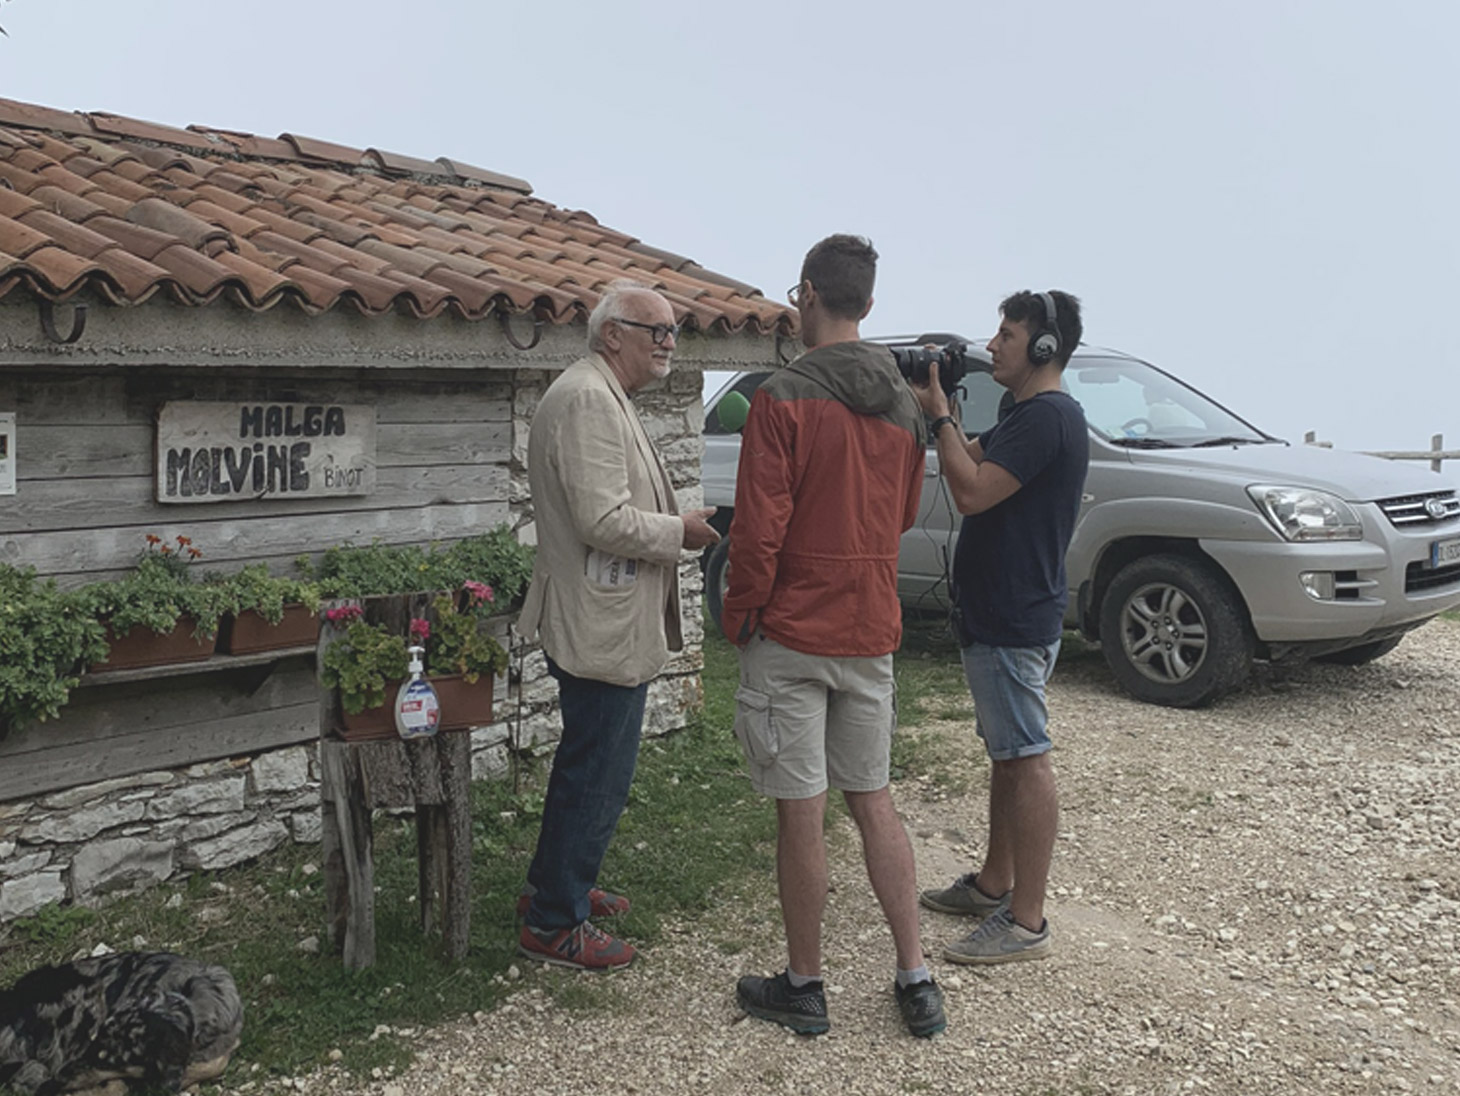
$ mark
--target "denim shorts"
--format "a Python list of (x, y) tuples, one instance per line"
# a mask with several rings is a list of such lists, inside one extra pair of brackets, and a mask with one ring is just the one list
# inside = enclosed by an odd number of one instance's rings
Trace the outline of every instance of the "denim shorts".
[(797, 652), (757, 633), (740, 652), (741, 671), (734, 730), (747, 760), (752, 785), (760, 794), (787, 800), (812, 798), (832, 787), (845, 792), (872, 792), (887, 786), (890, 775), (890, 743), (896, 720), (892, 656), (864, 657), (819, 656)]
[(962, 649), (962, 658), (967, 682), (975, 705), (977, 733), (984, 741), (989, 757), (998, 762), (1043, 754), (1053, 747), (1047, 732), (1048, 716), (1045, 689), (1056, 662), (1061, 641), (1057, 640), (1049, 646), (1017, 647), (997, 647), (974, 643)]

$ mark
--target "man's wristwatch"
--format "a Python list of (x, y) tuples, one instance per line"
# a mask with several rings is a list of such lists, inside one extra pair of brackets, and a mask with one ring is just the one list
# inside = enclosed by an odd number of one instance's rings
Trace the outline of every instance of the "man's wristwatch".
[(942, 427), (946, 424), (956, 424), (956, 420), (950, 415), (944, 415), (934, 420), (931, 424), (931, 435), (936, 439)]

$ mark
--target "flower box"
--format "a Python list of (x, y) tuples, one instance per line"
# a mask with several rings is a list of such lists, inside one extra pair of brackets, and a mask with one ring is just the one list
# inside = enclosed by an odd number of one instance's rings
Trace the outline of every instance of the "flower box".
[(200, 640), (194, 634), (197, 624), (194, 618), (185, 615), (179, 618), (172, 631), (159, 634), (144, 626), (134, 626), (121, 636), (115, 636), (108, 624), (107, 635), (109, 651), (105, 661), (90, 666), (91, 673), (206, 660), (216, 652), (216, 635)]
[[(468, 683), (459, 675), (427, 677), (439, 696), (441, 721), (438, 731), (459, 731), (491, 723), (493, 715), (493, 678), (485, 674), (474, 683)], [(340, 708), (340, 737), (347, 741), (377, 741), (397, 738), (394, 715), (396, 697), (402, 681), (389, 682), (386, 691), (388, 703), (352, 714)]]
[(493, 722), (493, 693), (494, 677), (483, 673), (475, 683), (467, 683), (461, 675), (437, 676), (429, 678), (438, 695), (441, 708), (441, 730), (449, 731), (462, 730), (485, 725)]
[(223, 653), (236, 655), (314, 645), (318, 638), (318, 615), (302, 604), (291, 604), (284, 607), (284, 615), (277, 624), (272, 624), (258, 612), (251, 610), (226, 618), (220, 631), (218, 649)]

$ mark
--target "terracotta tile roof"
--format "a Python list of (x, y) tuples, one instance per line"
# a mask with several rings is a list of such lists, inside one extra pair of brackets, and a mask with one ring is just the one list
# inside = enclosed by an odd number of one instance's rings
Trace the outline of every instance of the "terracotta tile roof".
[(423, 319), (449, 312), (474, 320), (494, 313), (531, 312), (547, 322), (570, 323), (590, 311), (609, 282), (624, 276), (656, 287), (671, 301), (678, 319), (702, 330), (794, 334), (796, 314), (747, 285), (703, 268), (691, 260), (601, 225), (587, 212), (560, 209), (533, 196), (527, 182), (446, 158), (430, 161), (374, 148), (362, 150), (286, 132), (276, 139), (194, 126), (180, 129), (105, 113), (72, 113), (0, 98), (0, 298), (21, 287), (56, 302), (88, 289), (117, 304), (137, 304), (161, 292), (181, 303), (200, 306), (222, 296), (260, 312), (287, 300), (313, 315), (345, 303), (368, 315), (399, 310)]

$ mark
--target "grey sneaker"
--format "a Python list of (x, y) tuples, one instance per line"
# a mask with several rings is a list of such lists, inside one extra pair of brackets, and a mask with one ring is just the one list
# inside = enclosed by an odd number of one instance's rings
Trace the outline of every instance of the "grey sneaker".
[(1007, 891), (996, 897), (989, 897), (977, 887), (975, 874), (967, 874), (956, 879), (949, 887), (939, 890), (926, 890), (920, 893), (920, 902), (924, 907), (940, 912), (981, 917), (985, 917), (1007, 906), (1011, 892)]
[(966, 937), (947, 946), (942, 954), (946, 961), (963, 964), (993, 964), (1046, 958), (1052, 951), (1047, 919), (1037, 934), (1016, 923), (1009, 909), (1005, 908), (990, 914), (978, 928)]

